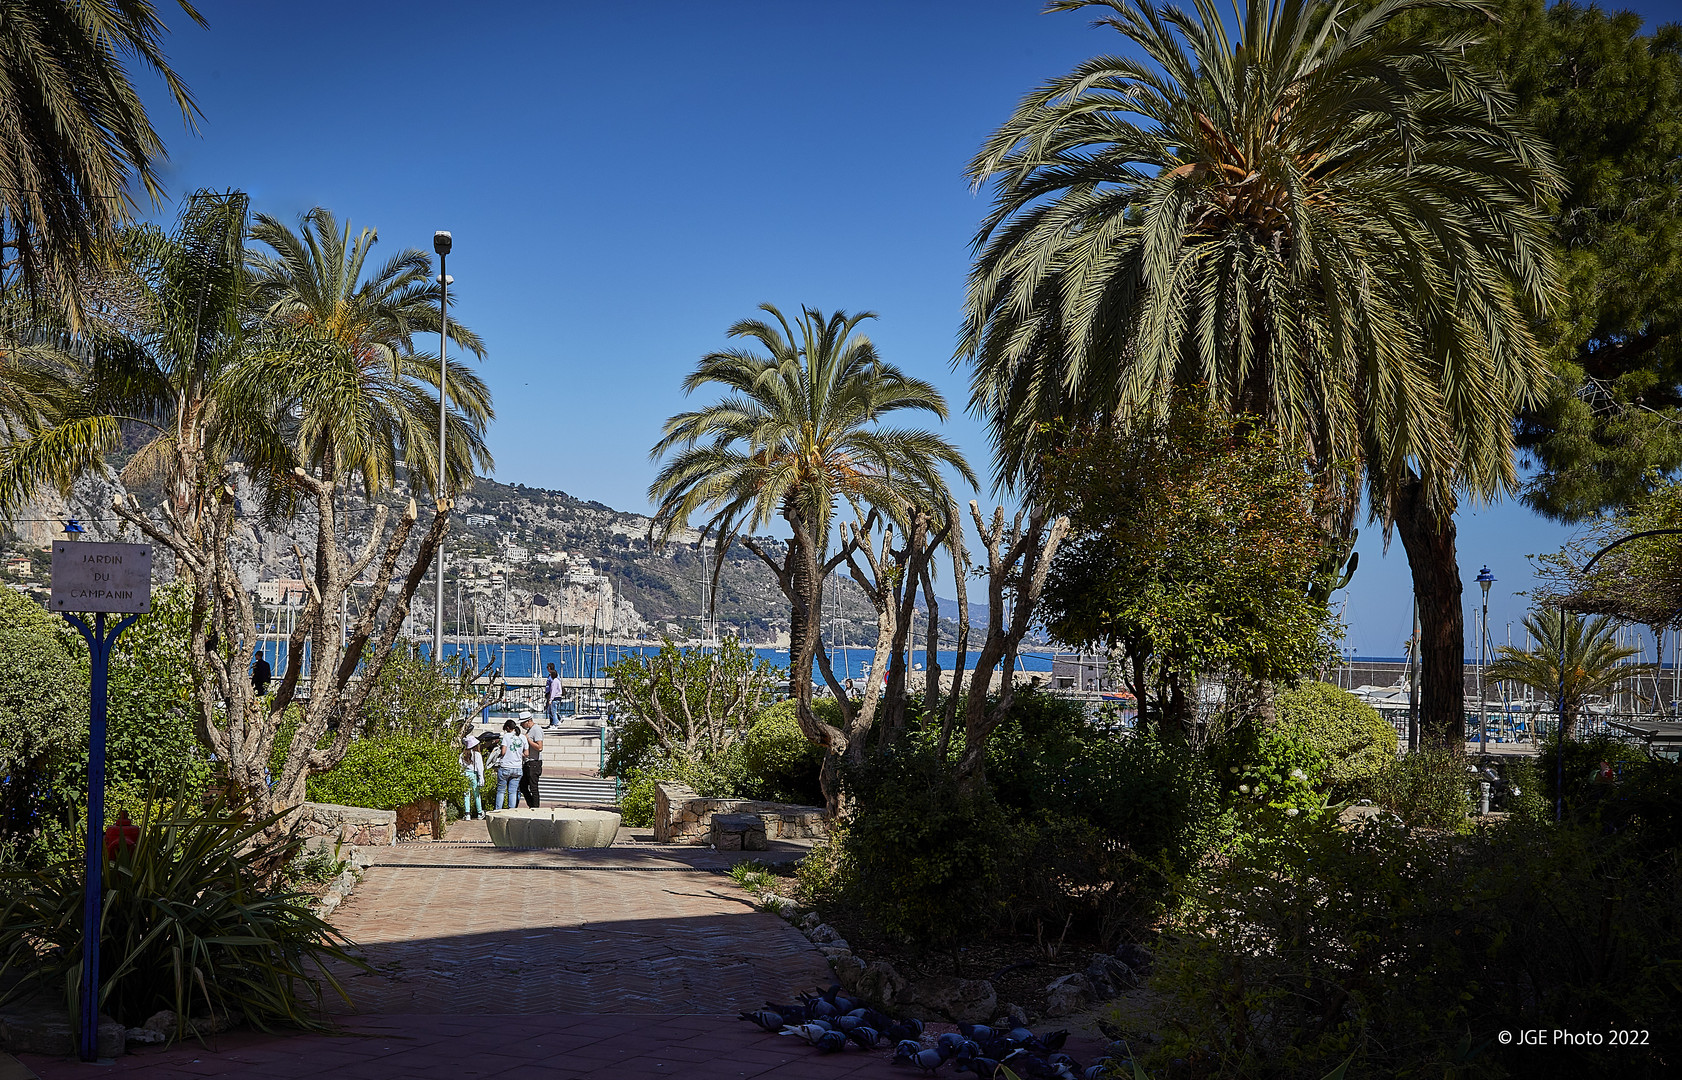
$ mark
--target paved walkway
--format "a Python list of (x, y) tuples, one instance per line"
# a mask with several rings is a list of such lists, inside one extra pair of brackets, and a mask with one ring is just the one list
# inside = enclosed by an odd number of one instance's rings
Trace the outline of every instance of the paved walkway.
[(790, 1037), (771, 1036), (735, 1019), (735, 1013), (831, 980), (826, 962), (799, 933), (776, 916), (757, 911), (720, 867), (730, 860), (721, 853), (638, 844), (589, 852), (496, 850), (465, 828), (445, 842), (380, 849), (375, 864), (334, 919), (373, 964), (372, 973), (345, 973), (354, 1008), (330, 1002), (344, 1034), (278, 1037), (245, 1031), (165, 1050), (144, 1049), (102, 1067), (25, 1055), (22, 1062), (45, 1080), (123, 1075), (143, 1080), (206, 1076), (281, 1078), (524, 1078), (627, 1080), (672, 1076), (698, 1080), (890, 1076), (888, 1050), (821, 1056)]

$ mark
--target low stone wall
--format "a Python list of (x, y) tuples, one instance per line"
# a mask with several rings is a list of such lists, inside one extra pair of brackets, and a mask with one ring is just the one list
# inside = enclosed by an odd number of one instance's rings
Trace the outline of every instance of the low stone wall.
[(713, 814), (757, 814), (764, 820), (767, 839), (792, 839), (827, 837), (827, 821), (823, 808), (744, 799), (722, 798), (703, 798), (686, 785), (661, 781), (655, 788), (654, 838), (657, 843), (684, 844), (706, 844), (711, 842), (712, 818)]
[(299, 827), (302, 835), (318, 843), (337, 844), (346, 847), (391, 846), (397, 842), (397, 811), (305, 802), (300, 816)]

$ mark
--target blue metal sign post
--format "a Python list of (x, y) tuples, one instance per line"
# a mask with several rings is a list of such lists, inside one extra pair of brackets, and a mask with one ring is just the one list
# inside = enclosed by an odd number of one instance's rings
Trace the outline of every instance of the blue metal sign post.
[[(91, 650), (90, 725), (83, 918), (83, 953), (79, 995), (78, 1050), (83, 1061), (98, 1060), (98, 1020), (100, 1009), (100, 950), (103, 903), (104, 814), (108, 668), (111, 648), (121, 633), (143, 613), (150, 612), (151, 548), (147, 545), (57, 541), (53, 544), (51, 609), (58, 611), (80, 632)], [(107, 631), (107, 613), (123, 616)], [(80, 613), (95, 614), (92, 628)], [(65, 532), (82, 531), (72, 520)]]
[(85, 840), (85, 884), (83, 912), (83, 958), (80, 991), (79, 1049), (81, 1061), (97, 1061), (100, 972), (100, 948), (103, 899), (102, 862), (104, 854), (104, 812), (108, 665), (111, 648), (122, 631), (139, 617), (134, 613), (121, 618), (107, 635), (105, 613), (98, 612), (92, 629), (80, 616), (66, 613), (65, 618), (74, 625), (87, 642), (91, 653), (90, 729), (87, 818)]

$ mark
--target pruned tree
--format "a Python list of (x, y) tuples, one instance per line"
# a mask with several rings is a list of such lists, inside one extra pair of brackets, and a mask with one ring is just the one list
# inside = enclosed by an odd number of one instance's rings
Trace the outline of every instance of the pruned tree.
[[(195, 696), (199, 732), (223, 765), (228, 782), (253, 806), (271, 813), (294, 810), (303, 802), (307, 776), (327, 770), (344, 756), (357, 729), (353, 723), (391, 652), (414, 595), (448, 526), (448, 505), (439, 504), (406, 573), (398, 577), (398, 566), (419, 514), (413, 501), (388, 531), (389, 508), (376, 506), (369, 537), (358, 553), (339, 538), (334, 485), (298, 469), (293, 475), (318, 516), (314, 559), (294, 548), (306, 601), (289, 641), (287, 667), (272, 695), (257, 696), (248, 674), (248, 662), (258, 642), (255, 603), (240, 581), (231, 553), (235, 537), (250, 524), (241, 519), (232, 477), (215, 493), (207, 514), (190, 531), (172, 516), (161, 526), (136, 507), (115, 502), (118, 515), (176, 556), (178, 570), (194, 587), (190, 651), (197, 680)], [(290, 708), (297, 704), (302, 714), (278, 777), (267, 774), (275, 741)], [(359, 604), (351, 601), (351, 586), (373, 565), (377, 569)], [(307, 642), (312, 669), (307, 696), (299, 694)], [(338, 617), (350, 613), (347, 629), (342, 633)]]
[[(955, 767), (959, 781), (973, 787), (984, 782), (986, 742), (1008, 715), (1014, 698), (1014, 669), (1020, 644), (1034, 623), (1034, 614), (1054, 558), (1070, 527), (1067, 516), (1052, 518), (1043, 506), (1017, 512), (1007, 528), (1004, 507), (996, 507), (990, 523), (983, 520), (977, 502), (971, 501), (970, 510), (987, 556), (988, 626), (964, 698), (964, 743)], [(997, 697), (988, 696), (994, 671), (1003, 671)], [(943, 726), (939, 747), (944, 756), (952, 732)], [(955, 673), (953, 695), (955, 700), (961, 692), (961, 669)]]
[(780, 671), (728, 638), (714, 648), (680, 648), (667, 638), (660, 652), (651, 656), (626, 656), (607, 671), (614, 682), (614, 697), (631, 717), (646, 723), (663, 751), (674, 760), (696, 764), (731, 749), (754, 716), (770, 701)]

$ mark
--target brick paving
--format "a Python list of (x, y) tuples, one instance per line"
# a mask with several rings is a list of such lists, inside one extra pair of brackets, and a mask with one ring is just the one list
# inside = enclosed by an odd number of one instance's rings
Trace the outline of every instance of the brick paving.
[(803, 936), (774, 915), (759, 912), (720, 868), (732, 860), (720, 853), (637, 843), (594, 851), (497, 851), (470, 828), (453, 828), (448, 842), (386, 848), (333, 921), (358, 944), (374, 971), (342, 973), (354, 1007), (330, 1000), (340, 1034), (282, 1036), (243, 1031), (168, 1049), (147, 1048), (99, 1066), (23, 1054), (21, 1061), (44, 1080), (121, 1075), (142, 1080), (211, 1076), (391, 1080), (470, 1077), (629, 1080), (673, 1076), (701, 1080), (888, 1075), (889, 1050), (822, 1056), (790, 1037), (769, 1035), (735, 1019), (736, 1012), (830, 981), (828, 966)]

